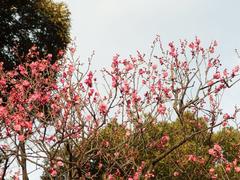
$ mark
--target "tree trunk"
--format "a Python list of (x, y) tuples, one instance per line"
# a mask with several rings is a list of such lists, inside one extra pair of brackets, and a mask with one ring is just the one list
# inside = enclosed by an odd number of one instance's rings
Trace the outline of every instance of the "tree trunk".
[(20, 142), (20, 152), (21, 160), (20, 164), (22, 169), (22, 180), (29, 180), (27, 170), (27, 166), (26, 155), (25, 144), (24, 142)]

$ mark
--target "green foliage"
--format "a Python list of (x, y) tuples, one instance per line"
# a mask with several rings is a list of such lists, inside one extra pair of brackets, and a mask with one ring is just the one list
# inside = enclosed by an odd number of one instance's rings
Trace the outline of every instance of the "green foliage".
[[(78, 160), (74, 162), (77, 166), (70, 167), (76, 170), (78, 167), (81, 171), (81, 176), (73, 176), (78, 178), (87, 176), (83, 173), (89, 172), (97, 179), (106, 179), (107, 175), (110, 174), (126, 178), (134, 175), (138, 168), (144, 162), (144, 167), (142, 171), (142, 175), (148, 173), (152, 161), (166, 152), (189, 135), (203, 129), (207, 128), (207, 124), (203, 118), (195, 118), (192, 113), (184, 113), (185, 126), (183, 127), (178, 119), (173, 122), (158, 122), (147, 115), (145, 122), (137, 124), (131, 128), (131, 135), (126, 135), (129, 129), (119, 124), (114, 120), (98, 131), (98, 133), (86, 139), (73, 147), (73, 156)], [(212, 175), (209, 173), (209, 169), (213, 167), (219, 178), (238, 178), (238, 174), (233, 169), (226, 176), (225, 165), (220, 163), (215, 163), (213, 158), (209, 155), (208, 150), (215, 144), (219, 144), (223, 149), (224, 156), (229, 162), (234, 160), (239, 151), (239, 141), (240, 135), (239, 131), (229, 128), (224, 128), (222, 131), (214, 132), (210, 146), (208, 139), (210, 135), (210, 131), (206, 131), (195, 136), (177, 148), (157, 163), (152, 170), (155, 176), (154, 179), (210, 179)], [(60, 157), (70, 157), (66, 150), (62, 149), (57, 153), (62, 153)], [(68, 164), (61, 170), (62, 173), (67, 172)], [(163, 143), (163, 136), (170, 138)], [(67, 158), (63, 160), (67, 162)], [(101, 163), (101, 168), (98, 167)]]
[(40, 55), (42, 57), (49, 53), (53, 54), (52, 63), (57, 59), (57, 54), (60, 49), (64, 50), (70, 41), (69, 29), (70, 27), (70, 21), (69, 17), (70, 13), (67, 8), (63, 3), (55, 3), (51, 0), (1, 0), (0, 13), (0, 61), (4, 62), (4, 67), (6, 70), (10, 70), (23, 62), (27, 54), (29, 49), (35, 44), (39, 49)]
[(223, 128), (222, 130), (214, 134), (213, 139), (213, 141), (224, 147), (224, 151), (223, 153), (225, 157), (228, 161), (233, 161), (236, 156), (238, 155), (240, 147), (240, 135), (239, 131), (233, 128)]

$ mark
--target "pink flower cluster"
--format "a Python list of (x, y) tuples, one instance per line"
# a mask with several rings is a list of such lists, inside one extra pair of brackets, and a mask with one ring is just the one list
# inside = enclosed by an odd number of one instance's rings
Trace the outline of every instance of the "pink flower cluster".
[(220, 159), (224, 160), (224, 158), (222, 152), (222, 147), (220, 145), (216, 144), (214, 144), (214, 147), (208, 150), (208, 153), (216, 159)]

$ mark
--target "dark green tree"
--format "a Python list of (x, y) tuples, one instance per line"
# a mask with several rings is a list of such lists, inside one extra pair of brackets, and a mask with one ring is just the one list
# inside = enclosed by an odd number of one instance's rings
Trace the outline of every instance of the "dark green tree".
[(69, 33), (70, 25), (70, 13), (65, 4), (63, 3), (56, 3), (51, 0), (1, 0), (0, 11), (0, 61), (4, 63), (5, 70), (11, 70), (15, 68), (19, 64), (23, 63), (29, 49), (34, 45), (37, 47), (40, 53), (40, 57), (44, 57), (47, 53), (51, 53), (53, 55), (52, 59), (52, 63), (56, 61), (58, 54), (58, 50), (64, 50), (70, 41), (70, 31)]

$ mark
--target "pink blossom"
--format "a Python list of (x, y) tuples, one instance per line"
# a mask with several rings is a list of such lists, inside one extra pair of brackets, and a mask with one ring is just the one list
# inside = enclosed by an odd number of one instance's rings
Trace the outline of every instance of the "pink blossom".
[(231, 165), (229, 164), (227, 164), (225, 169), (227, 173), (231, 171)]
[(178, 176), (181, 174), (177, 171), (176, 170), (173, 174), (173, 176), (177, 177)]
[(51, 168), (49, 171), (49, 172), (51, 175), (51, 176), (55, 177), (57, 175), (57, 171), (55, 169)]
[(219, 144), (214, 144), (214, 150), (218, 151), (216, 152), (221, 152), (222, 150), (221, 146), (217, 145)]
[(115, 77), (112, 77), (112, 87), (115, 88), (117, 87), (117, 81)]
[(169, 142), (170, 138), (168, 135), (163, 135), (165, 136), (162, 136), (161, 140), (161, 144), (164, 145)]
[(208, 152), (210, 155), (215, 156), (216, 154), (214, 149), (209, 149)]
[(133, 69), (134, 68), (133, 64), (129, 63), (128, 62), (125, 66), (126, 71), (129, 71)]
[(92, 116), (91, 115), (87, 115), (86, 117), (86, 121), (91, 121), (92, 120)]
[(209, 47), (209, 51), (210, 53), (214, 53), (214, 47)]
[(208, 68), (211, 68), (213, 65), (211, 61), (208, 61)]
[(194, 155), (189, 155), (188, 160), (191, 161), (196, 162), (197, 161), (197, 157)]
[(20, 180), (19, 175), (14, 175), (13, 179), (16, 180)]
[(135, 90), (132, 94), (132, 101), (133, 105), (134, 105), (140, 101), (141, 99), (141, 97), (137, 95), (136, 91)]
[(30, 86), (30, 85), (29, 81), (25, 80), (22, 82), (22, 85), (26, 87)]
[(240, 167), (238, 166), (234, 168), (235, 172), (240, 173)]
[(42, 62), (38, 64), (39, 71), (43, 72), (47, 67), (47, 64), (46, 64)]
[(36, 117), (41, 118), (45, 117), (44, 116), (44, 113), (42, 112), (37, 112)]
[(58, 54), (61, 58), (64, 54), (64, 51), (63, 50), (59, 50), (58, 53)]
[(212, 176), (211, 175), (211, 179), (217, 179), (217, 175), (216, 174)]
[(195, 44), (199, 46), (201, 42), (201, 41), (197, 36), (195, 39)]
[(173, 43), (174, 42), (171, 42), (169, 43), (170, 51), (169, 55), (173, 57), (173, 58), (177, 57), (177, 52), (175, 47)]
[(22, 142), (25, 140), (25, 136), (23, 135), (18, 135), (18, 139), (21, 143)]
[(238, 160), (236, 159), (233, 160), (233, 165), (236, 166), (237, 166)]
[(67, 74), (70, 75), (74, 72), (75, 69), (73, 65), (71, 65), (73, 64), (69, 65)]
[(240, 66), (235, 66), (232, 70), (232, 76), (236, 76), (240, 69)]
[(142, 75), (146, 72), (142, 69), (139, 69), (139, 74)]
[(160, 104), (157, 110), (161, 115), (164, 115), (166, 111), (166, 108), (164, 104)]
[(189, 48), (194, 49), (194, 47), (195, 47), (193, 42), (192, 41), (189, 45)]
[(221, 75), (220, 72), (216, 72), (213, 76), (214, 79), (220, 79)]
[(92, 87), (89, 91), (88, 96), (91, 97), (93, 95), (94, 91), (94, 89)]
[(210, 168), (209, 170), (209, 174), (212, 175), (214, 174), (215, 170), (214, 168)]
[(227, 69), (224, 69), (223, 74), (226, 78), (227, 77), (229, 73), (228, 74)]
[(114, 180), (114, 176), (111, 174), (108, 175), (108, 180)]
[(0, 106), (0, 117), (6, 117), (8, 113), (7, 108), (6, 107)]
[(112, 65), (110, 66), (114, 69), (118, 67), (119, 62), (118, 57), (119, 59), (119, 55), (117, 53), (114, 57), (113, 55)]
[(139, 118), (138, 121), (139, 124), (142, 124), (143, 122), (141, 118)]
[(92, 87), (92, 85), (93, 73), (91, 71), (88, 73), (88, 77), (84, 82), (88, 87)]
[(207, 85), (210, 86), (212, 86), (214, 83), (214, 81), (212, 80), (210, 80)]
[(17, 124), (15, 125), (14, 126), (14, 130), (16, 131), (20, 131), (21, 129), (21, 125)]
[(226, 127), (228, 123), (226, 122), (228, 121), (224, 121), (222, 125), (224, 126), (222, 127)]
[(166, 71), (163, 72), (163, 77), (164, 79), (168, 76), (168, 72)]
[(6, 84), (6, 80), (5, 79), (1, 79), (0, 81), (0, 85), (3, 86), (7, 85)]
[(230, 115), (227, 113), (226, 112), (223, 116), (223, 119), (226, 120), (230, 119)]
[(32, 94), (29, 99), (30, 103), (32, 101), (34, 101), (40, 100), (41, 95), (40, 92), (35, 92), (37, 93)]
[(21, 75), (25, 76), (29, 75), (28, 74), (24, 66), (20, 65), (19, 64), (18, 68), (20, 72)]
[(157, 69), (158, 65), (157, 67), (157, 64), (153, 64), (152, 67), (154, 70)]
[(80, 96), (78, 95), (74, 95), (73, 98), (74, 103), (78, 104), (80, 100)]
[(70, 51), (73, 55), (74, 54), (76, 50), (76, 48), (72, 47), (71, 46)]
[(62, 167), (64, 166), (63, 162), (59, 160), (58, 162), (57, 160), (57, 166)]
[(187, 71), (189, 70), (189, 65), (187, 61), (184, 61), (182, 64), (182, 68)]
[(139, 180), (140, 172), (135, 172), (133, 179), (134, 180)]
[(125, 93), (129, 93), (130, 88), (128, 82), (125, 80), (123, 84), (123, 90)]
[(53, 56), (50, 52), (47, 56), (47, 59), (52, 59)]
[(107, 112), (107, 105), (104, 103), (100, 103), (99, 106), (99, 110), (101, 114), (105, 115)]
[(38, 62), (33, 62), (28, 66), (30, 66), (32, 75), (35, 76), (37, 73)]
[(126, 132), (126, 136), (130, 136), (131, 134), (131, 133), (128, 129)]
[(26, 121), (25, 124), (26, 127), (30, 130), (32, 130), (32, 122), (30, 121)]

